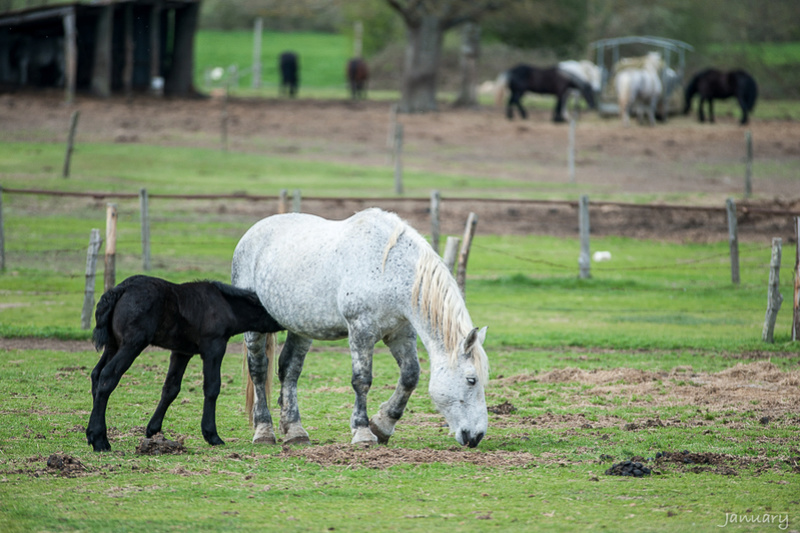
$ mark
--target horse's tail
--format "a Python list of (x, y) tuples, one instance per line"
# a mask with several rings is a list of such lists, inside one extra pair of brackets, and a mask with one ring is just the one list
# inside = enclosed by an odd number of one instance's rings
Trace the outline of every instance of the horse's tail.
[(506, 93), (508, 90), (508, 85), (509, 77), (508, 70), (499, 74), (495, 82), (495, 104), (498, 106), (502, 106), (504, 102)]
[(108, 291), (103, 294), (97, 304), (95, 314), (95, 327), (92, 334), (93, 344), (98, 351), (108, 344), (111, 334), (110, 330), (113, 311), (118, 301), (124, 293), (126, 291), (118, 286)]
[[(267, 333), (265, 348), (267, 360), (267, 370), (264, 384), (266, 397), (267, 406), (270, 407), (270, 402), (273, 379), (274, 363), (277, 342), (276, 333)], [(243, 361), (243, 371), (246, 380), (245, 395), (245, 409), (248, 414), (249, 424), (253, 425), (254, 386), (247, 364), (247, 346), (245, 341), (243, 347), (244, 354)]]
[(697, 87), (700, 77), (702, 73), (698, 73), (693, 77), (687, 85), (684, 92), (684, 98), (685, 102), (684, 111), (684, 115), (688, 114), (691, 109), (691, 103), (692, 99), (697, 92)]

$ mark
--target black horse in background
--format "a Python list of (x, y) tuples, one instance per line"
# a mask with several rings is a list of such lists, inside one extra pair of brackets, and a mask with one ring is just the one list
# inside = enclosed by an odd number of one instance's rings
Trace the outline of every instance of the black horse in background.
[(577, 89), (584, 98), (591, 109), (596, 109), (594, 94), (590, 84), (578, 79), (563, 72), (556, 66), (545, 68), (539, 68), (524, 64), (520, 64), (507, 71), (505, 82), (510, 95), (506, 108), (506, 114), (509, 119), (513, 119), (513, 107), (516, 106), (522, 118), (527, 118), (527, 114), (521, 103), (522, 96), (528, 91), (541, 94), (550, 94), (555, 95), (557, 99), (552, 118), (553, 122), (564, 122), (564, 106), (566, 98), (570, 90)]
[(735, 95), (742, 112), (740, 124), (745, 125), (749, 120), (749, 114), (753, 111), (757, 97), (758, 91), (757, 85), (752, 76), (743, 70), (735, 70), (726, 72), (711, 68), (695, 74), (685, 89), (685, 103), (684, 114), (689, 114), (691, 107), (691, 101), (695, 94), (699, 94), (699, 104), (698, 117), (700, 122), (705, 122), (704, 103), (708, 101), (709, 115), (709, 120), (712, 124), (715, 120), (713, 106), (713, 99), (725, 99)]
[(296, 97), (299, 85), (299, 57), (295, 52), (289, 51), (285, 51), (279, 55), (279, 68), (281, 77), (280, 88), (280, 94), (284, 95), (288, 94), (289, 97)]
[(201, 427), (204, 438), (211, 445), (223, 444), (216, 430), (215, 408), (221, 385), (220, 366), (231, 336), (248, 331), (274, 333), (283, 329), (265, 310), (255, 293), (216, 281), (198, 281), (178, 285), (159, 278), (138, 275), (128, 278), (102, 296), (96, 307), (93, 341), (98, 350), (104, 347), (103, 354), (91, 374), (93, 407), (86, 433), (88, 443), (97, 451), (110, 450), (105, 415), (109, 397), (139, 354), (149, 345), (155, 345), (172, 351), (160, 402), (146, 429), (146, 436), (150, 437), (161, 431), (164, 415), (179, 393), (184, 372), (191, 357), (199, 353), (203, 359), (204, 403)]
[(353, 100), (366, 98), (367, 83), (369, 78), (369, 70), (366, 61), (360, 58), (353, 58), (348, 61), (347, 66), (346, 73), (351, 92), (351, 96)]

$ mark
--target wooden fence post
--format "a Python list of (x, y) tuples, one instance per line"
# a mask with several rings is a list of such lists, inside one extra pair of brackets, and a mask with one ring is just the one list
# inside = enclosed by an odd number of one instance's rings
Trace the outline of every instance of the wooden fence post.
[(112, 203), (107, 204), (106, 223), (105, 269), (104, 272), (104, 292), (106, 292), (115, 286), (115, 266), (116, 244), (117, 210), (117, 205)]
[(463, 295), (465, 295), (466, 273), (468, 259), (472, 241), (474, 236), (478, 217), (475, 213), (471, 212), (468, 217), (458, 259), (457, 272), (456, 281)]
[(0, 188), (0, 271), (5, 271), (5, 256), (4, 235), (4, 231), (3, 204), (3, 190), (1, 185)]
[(448, 236), (446, 242), (443, 260), (449, 272), (453, 273), (454, 268), (461, 240), (457, 237), (452, 236)]
[(778, 312), (781, 306), (783, 299), (779, 287), (779, 277), (782, 249), (782, 239), (773, 237), (770, 267), (768, 293), (768, 304), (762, 334), (762, 341), (770, 343), (774, 342), (773, 334)]
[(570, 183), (576, 183), (575, 170), (575, 144), (576, 122), (574, 114), (570, 116), (569, 126), (568, 149), (568, 170)]
[(87, 256), (85, 274), (85, 287), (84, 300), (81, 315), (81, 328), (85, 330), (90, 329), (91, 325), (92, 312), (94, 307), (94, 292), (96, 272), (96, 265), (98, 252), (102, 242), (98, 228), (91, 231), (89, 246), (87, 252)]
[(430, 209), (431, 219), (431, 244), (435, 252), (439, 255), (440, 227), (440, 202), (441, 198), (440, 193), (437, 189), (431, 192), (431, 205)]
[(796, 341), (800, 340), (800, 217), (794, 217), (796, 248), (796, 255), (794, 269), (793, 319), (792, 334), (792, 341)]
[(591, 277), (590, 268), (591, 268), (590, 249), (590, 237), (589, 200), (587, 195), (581, 195), (579, 203), (579, 226), (580, 244), (579, 267), (580, 272), (579, 277), (582, 279), (587, 279)]
[(221, 124), (221, 148), (223, 152), (228, 152), (228, 102), (230, 86), (230, 78), (227, 78), (225, 85), (225, 89), (222, 101)]
[(726, 201), (726, 206), (729, 236), (731, 271), (731, 279), (733, 283), (738, 285), (740, 281), (739, 254), (738, 239), (738, 226), (735, 201), (729, 197)]
[(752, 162), (753, 158), (752, 137), (751, 131), (747, 130), (745, 133), (746, 149), (745, 183), (745, 198), (750, 198), (752, 193)]
[(279, 194), (278, 203), (278, 213), (283, 214), (288, 212), (288, 189), (281, 189)]
[(394, 172), (395, 194), (403, 194), (402, 160), (403, 144), (403, 124), (397, 124), (395, 130), (394, 155)]
[(389, 163), (393, 155), (394, 140), (397, 122), (397, 118), (398, 104), (395, 103), (390, 106), (389, 121), (388, 131), (387, 138), (387, 142), (386, 146), (389, 151)]
[(301, 213), (301, 190), (296, 188), (293, 192), (292, 212), (297, 213)]
[(143, 270), (148, 272), (151, 268), (150, 245), (149, 205), (147, 189), (143, 188), (140, 191), (140, 206), (141, 228), (142, 252)]
[(254, 33), (253, 56), (252, 79), (252, 88), (257, 89), (261, 88), (261, 58), (262, 44), (263, 22), (263, 18), (257, 17), (254, 23)]
[(71, 115), (64, 164), (62, 172), (62, 178), (68, 178), (70, 174), (71, 157), (73, 152), (74, 142), (79, 116), (80, 114), (78, 110), (74, 110)]

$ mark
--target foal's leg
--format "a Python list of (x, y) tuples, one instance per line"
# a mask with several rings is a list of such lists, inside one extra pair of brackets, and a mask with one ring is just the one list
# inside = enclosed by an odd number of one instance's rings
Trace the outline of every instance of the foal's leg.
[(144, 341), (136, 344), (127, 344), (123, 343), (98, 374), (96, 381), (92, 413), (86, 430), (87, 442), (93, 447), (94, 451), (103, 451), (110, 450), (110, 445), (107, 436), (107, 429), (105, 415), (109, 397), (118, 384), (121, 378), (148, 343)]
[(254, 430), (253, 443), (276, 444), (272, 418), (267, 403), (267, 396), (265, 384), (267, 380), (268, 362), (266, 351), (267, 334), (255, 332), (245, 332), (244, 338), (247, 349), (247, 356), (249, 373), (254, 386), (254, 401), (252, 415)]
[(400, 375), (396, 389), (388, 401), (381, 405), (378, 412), (370, 421), (370, 429), (376, 436), (380, 444), (386, 444), (393, 433), (396, 424), (402, 415), (409, 399), (418, 384), (420, 369), (416, 347), (416, 333), (410, 325), (392, 335), (384, 338), (384, 343), (388, 346), (400, 369)]
[(204, 386), (204, 404), (201, 425), (202, 434), (207, 442), (213, 446), (225, 444), (223, 440), (218, 435), (215, 418), (216, 402), (220, 392), (221, 384), (221, 378), (220, 369), (227, 345), (227, 338), (218, 338), (210, 342), (208, 346), (201, 346), (203, 362)]
[(171, 354), (169, 367), (162, 390), (161, 399), (146, 428), (146, 435), (148, 438), (162, 431), (162, 427), (163, 419), (169, 407), (178, 395), (181, 389), (181, 383), (188, 363), (193, 355), (173, 351)]
[(289, 332), (280, 355), (278, 369), (281, 388), (279, 403), (281, 407), (280, 430), (284, 437), (284, 444), (309, 444), (310, 440), (307, 432), (302, 426), (297, 397), (297, 383), (303, 367), (305, 357), (312, 344), (312, 340)]

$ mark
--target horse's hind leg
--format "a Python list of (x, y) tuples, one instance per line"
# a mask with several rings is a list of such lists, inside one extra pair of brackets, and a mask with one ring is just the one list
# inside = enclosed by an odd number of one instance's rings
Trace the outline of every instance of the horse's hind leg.
[(309, 444), (310, 440), (307, 432), (302, 426), (297, 397), (297, 383), (303, 367), (305, 357), (312, 344), (312, 340), (289, 332), (279, 358), (279, 377), (281, 384), (281, 389), (279, 402), (281, 407), (280, 429), (284, 436), (284, 444)]
[(709, 111), (709, 120), (710, 124), (715, 122), (713, 99), (711, 98), (708, 99)]
[(169, 367), (163, 387), (160, 401), (146, 428), (146, 435), (148, 438), (162, 431), (162, 427), (163, 419), (169, 407), (177, 397), (181, 389), (181, 384), (187, 365), (193, 355), (173, 351), (171, 354)]
[(201, 426), (202, 433), (206, 441), (213, 446), (225, 444), (218, 434), (215, 417), (216, 404), (221, 388), (221, 364), (227, 345), (227, 338), (220, 337), (215, 339), (208, 345), (202, 347), (201, 355), (203, 359), (204, 389), (204, 405)]
[(123, 374), (128, 370), (135, 359), (147, 345), (146, 341), (135, 344), (122, 344), (116, 353), (98, 374), (92, 412), (86, 431), (87, 441), (95, 451), (105, 451), (111, 449), (108, 441), (105, 415), (109, 397), (118, 384)]
[(388, 346), (400, 369), (400, 375), (396, 389), (388, 401), (382, 404), (377, 414), (372, 417), (369, 426), (372, 432), (378, 439), (379, 443), (386, 444), (393, 433), (396, 423), (401, 418), (408, 401), (419, 381), (420, 368), (416, 348), (416, 334), (412, 327), (408, 326), (400, 331), (382, 340)]
[(275, 444), (276, 442), (271, 415), (267, 403), (267, 393), (266, 386), (269, 368), (269, 362), (266, 350), (267, 334), (252, 332), (246, 332), (244, 336), (247, 353), (248, 370), (253, 386), (254, 399), (252, 409), (252, 420), (254, 428), (253, 443)]

